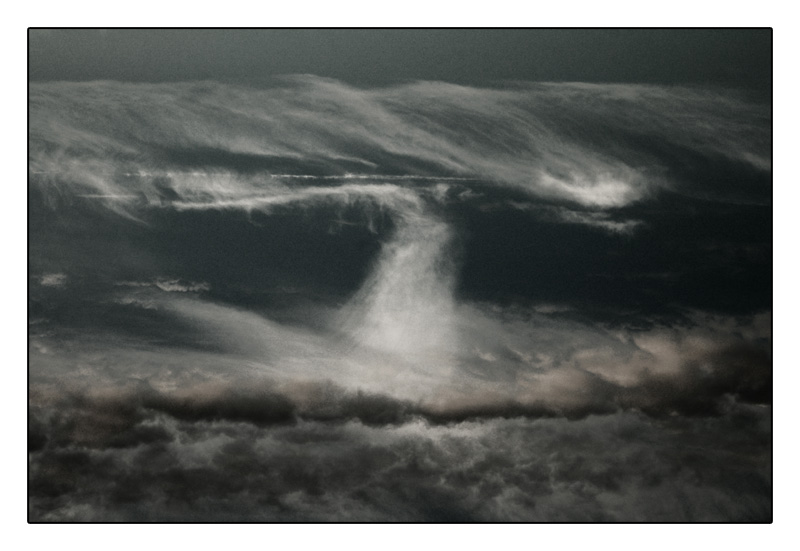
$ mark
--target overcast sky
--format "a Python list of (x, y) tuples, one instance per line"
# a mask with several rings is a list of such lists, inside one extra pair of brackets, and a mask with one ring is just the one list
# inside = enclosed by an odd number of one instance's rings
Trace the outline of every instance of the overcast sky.
[(771, 88), (771, 29), (651, 29), (415, 30), (285, 30), (30, 30), (30, 80), (91, 80), (106, 79), (155, 82), (207, 79), (255, 82), (273, 75), (306, 73), (340, 79), (356, 84), (379, 84), (418, 79), (477, 84), (495, 80), (627, 82), (673, 84), (718, 84), (763, 90)]

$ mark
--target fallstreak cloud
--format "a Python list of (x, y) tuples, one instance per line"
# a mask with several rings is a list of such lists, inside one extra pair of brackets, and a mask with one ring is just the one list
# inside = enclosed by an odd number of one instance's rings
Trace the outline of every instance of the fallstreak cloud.
[(625, 85), (518, 83), (486, 89), (430, 81), (363, 90), (329, 79), (298, 75), (259, 89), (219, 84), (31, 83), (29, 149), (30, 519), (35, 520), (469, 520), (518, 521), (767, 520), (771, 519), (771, 107), (723, 89)]

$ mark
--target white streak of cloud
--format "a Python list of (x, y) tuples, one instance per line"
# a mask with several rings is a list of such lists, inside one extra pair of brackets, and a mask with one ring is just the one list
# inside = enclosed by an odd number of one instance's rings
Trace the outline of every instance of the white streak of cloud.
[(643, 221), (632, 219), (614, 220), (610, 212), (601, 210), (585, 211), (579, 211), (561, 207), (554, 207), (539, 205), (532, 203), (524, 203), (512, 201), (507, 204), (516, 209), (530, 212), (542, 221), (549, 222), (583, 225), (603, 230), (613, 234), (631, 234), (639, 227), (643, 225)]
[(62, 273), (48, 273), (41, 276), (39, 281), (42, 286), (51, 287), (62, 287), (66, 285), (67, 279), (67, 275)]
[(205, 282), (201, 282), (185, 281), (180, 279), (160, 277), (150, 281), (120, 281), (115, 283), (116, 286), (131, 287), (137, 288), (146, 287), (155, 287), (163, 291), (170, 292), (190, 292), (209, 291), (211, 288), (209, 284)]

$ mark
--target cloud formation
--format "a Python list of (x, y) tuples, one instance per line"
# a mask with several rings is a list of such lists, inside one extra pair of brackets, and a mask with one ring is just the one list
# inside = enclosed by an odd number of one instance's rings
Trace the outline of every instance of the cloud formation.
[(48, 274), (43, 274), (40, 278), (40, 285), (48, 287), (61, 287), (65, 285), (67, 281), (67, 275), (62, 273), (52, 273)]
[[(360, 322), (342, 326), (340, 312), (319, 313), (332, 325), (316, 329), (273, 321), (251, 312), (178, 294), (138, 290), (119, 306), (155, 312), (153, 334), (184, 328), (195, 337), (187, 344), (196, 350), (176, 351), (156, 341), (144, 348), (127, 339), (106, 344), (75, 340), (61, 342), (44, 333), (32, 339), (32, 388), (62, 386), (79, 390), (99, 386), (126, 388), (133, 379), (148, 383), (158, 393), (174, 394), (174, 388), (207, 395), (210, 404), (244, 401), (249, 409), (275, 395), (290, 419), (307, 416), (316, 420), (314, 411), (340, 410), (348, 395), (370, 394), (400, 422), (420, 415), (432, 423), (496, 416), (565, 416), (573, 418), (631, 410), (642, 411), (656, 417), (675, 415), (720, 415), (730, 399), (760, 405), (771, 404), (770, 316), (742, 319), (697, 317), (691, 327), (657, 326), (649, 330), (621, 330), (560, 319), (560, 314), (512, 314), (452, 303), (447, 311), (413, 311), (411, 327), (403, 324), (404, 310), (418, 307), (412, 299), (409, 305), (392, 296), (400, 311), (375, 306), (383, 297), (359, 299), (345, 309), (345, 315)], [(190, 390), (200, 382), (210, 385), (208, 391)], [(388, 328), (373, 320), (382, 315)], [(75, 370), (77, 365), (97, 365), (91, 368)], [(212, 411), (221, 411), (222, 405), (209, 405)]]
[(179, 294), (162, 292), (156, 303), (224, 341), (226, 346), (214, 352), (147, 346), (136, 340), (34, 338), (31, 356), (29, 447), (31, 460), (31, 520), (154, 521), (286, 520), (531, 521), (577, 520), (594, 521), (762, 521), (770, 519), (771, 366), (767, 350), (752, 345), (769, 330), (769, 318), (744, 321), (718, 318), (685, 330), (666, 328), (626, 335), (558, 320), (560, 312), (529, 318), (468, 310), (456, 318), (471, 325), (473, 349), (464, 353), (457, 374), (429, 364), (414, 372), (413, 362), (337, 346), (333, 335), (313, 334)]
[[(769, 423), (769, 411), (734, 405), (724, 417), (688, 422), (674, 419), (654, 420), (637, 413), (620, 413), (571, 421), (562, 418), (477, 420), (450, 425), (432, 425), (421, 420), (375, 426), (350, 415), (348, 422), (302, 421), (286, 423), (281, 403), (261, 401), (260, 424), (238, 422), (243, 409), (221, 411), (212, 405), (161, 404), (177, 417), (151, 411), (112, 409), (100, 403), (67, 409), (57, 418), (38, 411), (32, 415), (31, 508), (36, 520), (153, 521), (254, 520), (259, 521), (328, 520), (423, 521), (616, 521), (657, 520), (710, 521), (726, 520), (761, 521), (770, 516), (768, 460), (753, 444), (764, 439), (763, 427)], [(91, 433), (94, 437), (76, 448), (57, 439), (68, 430), (67, 442)], [(392, 414), (366, 399), (366, 409), (391, 420)], [(43, 434), (57, 435), (47, 441)]]
[(312, 166), (318, 176), (388, 174), (439, 175), (450, 178), (466, 178), (518, 189), (534, 197), (600, 209), (626, 206), (662, 188), (681, 187), (681, 175), (669, 171), (676, 158), (691, 163), (700, 158), (722, 157), (760, 171), (770, 170), (769, 133), (770, 109), (723, 91), (635, 85), (522, 84), (504, 89), (475, 88), (428, 81), (386, 88), (358, 89), (333, 80), (311, 77), (291, 77), (263, 90), (210, 83), (197, 84), (37, 83), (31, 86), (30, 172), (55, 196), (69, 186), (113, 209), (130, 211), (132, 205), (177, 201), (183, 205), (213, 201), (228, 205), (280, 191), (280, 174), (308, 175)]
[(771, 324), (770, 107), (732, 91), (664, 86), (508, 83), (490, 89), (425, 81), (367, 90), (310, 76), (280, 79), (260, 89), (218, 84), (32, 83), (30, 92), (29, 513), (32, 520), (160, 521), (179, 520), (640, 521), (768, 521), (771, 517)]

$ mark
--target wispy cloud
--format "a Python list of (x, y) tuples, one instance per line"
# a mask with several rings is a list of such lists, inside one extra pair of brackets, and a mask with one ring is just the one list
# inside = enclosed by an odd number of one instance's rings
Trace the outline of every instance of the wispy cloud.
[(40, 276), (39, 281), (42, 286), (51, 287), (64, 287), (67, 281), (67, 275), (63, 273), (50, 273), (48, 274), (44, 274)]
[[(519, 414), (572, 415), (637, 408), (660, 414), (703, 406), (712, 414), (727, 395), (767, 404), (771, 367), (768, 342), (771, 334), (769, 314), (740, 319), (698, 314), (684, 328), (658, 324), (647, 330), (622, 329), (569, 320), (564, 309), (553, 307), (519, 311), (458, 302), (454, 297), (451, 276), (447, 271), (438, 272), (421, 251), (422, 246), (402, 236), (390, 247), (361, 291), (340, 309), (308, 314), (326, 322), (314, 328), (278, 322), (247, 310), (205, 300), (199, 295), (160, 292), (149, 286), (121, 293), (116, 302), (165, 314), (163, 331), (190, 326), (199, 344), (212, 345), (220, 356), (198, 356), (191, 360), (193, 376), (216, 379), (223, 364), (240, 361), (244, 367), (229, 369), (227, 378), (232, 385), (250, 377), (269, 379), (274, 388), (296, 388), (299, 383), (314, 385), (329, 382), (351, 392), (362, 390), (413, 404), (417, 413), (445, 418), (475, 415)], [(114, 351), (110, 382), (141, 369), (129, 365), (142, 355), (134, 350)], [(189, 358), (184, 354), (156, 348), (146, 354), (162, 358), (149, 360), (169, 374)], [(59, 344), (42, 338), (33, 342), (55, 351)], [(143, 376), (145, 380), (160, 380), (165, 374), (155, 371)], [(168, 374), (165, 389), (177, 384)], [(432, 243), (427, 251), (434, 257), (437, 244)], [(403, 260), (403, 252), (415, 252)]]
[(434, 356), (426, 356), (425, 361), (432, 363), (444, 361), (458, 348), (454, 331), (454, 307), (455, 265), (451, 255), (452, 230), (443, 222), (421, 212), (403, 216), (392, 240), (385, 245), (371, 275), (353, 299), (343, 309), (342, 316), (345, 328), (355, 340), (367, 346), (409, 357), (436, 352)]
[(211, 287), (208, 283), (202, 282), (185, 281), (178, 278), (170, 278), (160, 277), (150, 281), (124, 281), (116, 282), (114, 285), (126, 287), (155, 287), (163, 291), (170, 292), (190, 292), (209, 291)]
[[(271, 189), (270, 177), (288, 182), (325, 178), (333, 180), (371, 179), (387, 181), (394, 178), (478, 180), (522, 190), (534, 197), (599, 209), (628, 205), (665, 186), (672, 187), (670, 163), (684, 152), (708, 156), (723, 156), (761, 170), (769, 170), (769, 109), (722, 91), (632, 85), (526, 84), (510, 89), (475, 88), (437, 83), (418, 83), (379, 89), (357, 89), (335, 81), (310, 77), (290, 79), (265, 90), (213, 84), (34, 84), (31, 88), (30, 170), (38, 183), (56, 192), (72, 185), (78, 194), (105, 201), (110, 208), (121, 209), (119, 203), (141, 197), (150, 200), (176, 199), (179, 204), (193, 203), (203, 195), (234, 203)], [(315, 174), (282, 168), (299, 165), (299, 160), (320, 170)], [(180, 172), (188, 162), (207, 174), (197, 178), (196, 169)], [(207, 151), (189, 158), (179, 151)], [(159, 176), (151, 176), (154, 167), (164, 167)], [(638, 139), (646, 128), (648, 140)]]
[(611, 212), (602, 210), (575, 210), (564, 207), (558, 207), (511, 201), (506, 204), (516, 209), (532, 213), (540, 220), (548, 222), (575, 224), (583, 225), (599, 229), (614, 234), (631, 234), (639, 227), (643, 225), (643, 221), (632, 219), (615, 219)]

